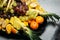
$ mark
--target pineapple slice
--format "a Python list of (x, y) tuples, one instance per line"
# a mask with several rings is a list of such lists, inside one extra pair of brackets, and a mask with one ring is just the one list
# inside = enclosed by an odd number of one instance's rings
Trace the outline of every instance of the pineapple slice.
[(13, 26), (14, 23), (14, 17), (11, 17), (10, 22)]
[(21, 26), (20, 28), (20, 21), (21, 23), (20, 19), (15, 16), (14, 17), (14, 21), (13, 26), (18, 30), (20, 30)]
[(20, 30), (21, 26), (20, 27), (21, 20), (15, 16), (13, 17), (11, 17), (10, 22), (13, 26), (15, 28), (18, 30)]

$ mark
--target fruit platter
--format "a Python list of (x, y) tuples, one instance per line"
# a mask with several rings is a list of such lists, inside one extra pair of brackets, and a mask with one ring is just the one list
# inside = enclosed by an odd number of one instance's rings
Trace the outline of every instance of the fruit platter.
[(39, 5), (38, 0), (0, 0), (0, 36), (4, 36), (8, 38), (15, 38), (21, 40), (41, 40), (39, 36), (44, 32), (45, 28), (45, 27), (47, 24), (47, 23), (51, 21), (51, 22), (56, 23), (56, 19), (55, 21), (56, 18), (59, 22), (60, 16), (56, 15), (58, 14), (48, 12), (43, 9), (45, 8), (42, 8), (40, 4)]

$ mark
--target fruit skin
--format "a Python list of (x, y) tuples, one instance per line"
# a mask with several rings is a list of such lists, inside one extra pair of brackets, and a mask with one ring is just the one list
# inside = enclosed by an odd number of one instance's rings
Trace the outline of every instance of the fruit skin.
[(14, 22), (14, 17), (11, 17), (10, 20), (10, 22), (13, 26)]
[(33, 21), (30, 23), (30, 28), (34, 30), (38, 29), (39, 26), (37, 22)]
[(44, 18), (41, 16), (37, 16), (36, 18), (36, 22), (42, 24), (44, 22)]
[(18, 23), (21, 23), (21, 20), (15, 16), (14, 17), (14, 21), (13, 26), (18, 30), (22, 29), (21, 28), (20, 24)]

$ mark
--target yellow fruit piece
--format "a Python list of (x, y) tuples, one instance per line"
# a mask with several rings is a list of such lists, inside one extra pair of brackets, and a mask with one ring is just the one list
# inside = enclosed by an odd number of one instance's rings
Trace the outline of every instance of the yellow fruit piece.
[(26, 3), (28, 6), (32, 3), (37, 2), (37, 0), (27, 0)]
[(8, 19), (4, 20), (4, 22), (2, 24), (2, 26), (4, 29), (9, 22), (9, 19)]
[(26, 5), (30, 5), (31, 1), (27, 1), (26, 4)]
[(10, 22), (13, 26), (14, 23), (14, 17), (11, 17)]
[(14, 20), (16, 20), (20, 22), (21, 22), (21, 20), (15, 16), (14, 15)]
[(25, 26), (28, 26), (28, 22), (24, 22)]
[(9, 23), (9, 19), (6, 19), (6, 23)]
[(36, 5), (36, 9), (40, 11), (40, 13), (44, 13), (45, 11), (42, 7), (38, 5), (37, 7)]
[(4, 21), (4, 19), (2, 17), (0, 20), (0, 26)]
[(20, 19), (15, 16), (14, 19), (14, 21), (13, 26), (18, 30), (20, 30), (21, 26), (20, 28), (20, 21), (21, 23)]
[(18, 29), (17, 31), (14, 27), (12, 27), (11, 32), (15, 34), (18, 33)]
[(6, 30), (9, 35), (11, 32), (11, 26), (12, 28), (11, 24), (9, 24), (6, 26)]
[(34, 2), (33, 1), (30, 5), (31, 8), (35, 8), (38, 4)]

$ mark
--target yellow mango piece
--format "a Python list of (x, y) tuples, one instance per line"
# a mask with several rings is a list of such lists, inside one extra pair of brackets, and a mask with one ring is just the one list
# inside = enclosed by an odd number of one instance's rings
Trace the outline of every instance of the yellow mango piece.
[(30, 7), (35, 8), (38, 4), (34, 2), (33, 1), (30, 5)]
[(12, 28), (11, 24), (9, 24), (6, 26), (6, 30), (9, 35), (11, 32), (11, 26)]
[(24, 22), (25, 26), (28, 26), (28, 22)]
[(11, 17), (10, 22), (13, 26), (14, 23), (14, 17)]

